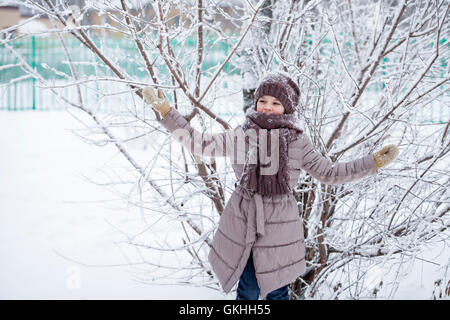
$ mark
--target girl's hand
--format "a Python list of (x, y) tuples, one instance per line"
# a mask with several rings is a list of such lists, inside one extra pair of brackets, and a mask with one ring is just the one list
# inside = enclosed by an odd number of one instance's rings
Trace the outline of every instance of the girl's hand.
[(398, 155), (399, 154), (399, 150), (397, 146), (395, 145), (388, 145), (386, 146), (385, 146), (374, 154), (375, 165), (377, 170), (380, 168), (385, 166), (392, 162)]
[(143, 93), (144, 97), (148, 104), (152, 105), (153, 109), (157, 110), (156, 111), (160, 112), (163, 118), (168, 114), (171, 109), (170, 103), (169, 102), (160, 88), (158, 88), (158, 96), (157, 98), (152, 87), (148, 86), (144, 88)]

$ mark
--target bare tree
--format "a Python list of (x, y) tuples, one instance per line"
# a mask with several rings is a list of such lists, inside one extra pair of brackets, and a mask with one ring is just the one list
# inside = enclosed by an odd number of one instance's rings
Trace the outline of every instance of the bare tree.
[[(89, 2), (77, 12), (62, 2), (29, 0), (24, 3), (39, 15), (46, 14), (55, 26), (47, 34), (57, 34), (70, 67), (64, 86), (51, 83), (27, 63), (20, 51), (11, 44), (16, 40), (11, 32), (0, 42), (19, 62), (21, 68), (73, 108), (81, 110), (90, 116), (94, 124), (83, 138), (95, 144), (113, 144), (129, 163), (130, 171), (107, 184), (129, 188), (123, 194), (129, 203), (142, 208), (144, 224), (142, 232), (126, 235), (128, 243), (139, 252), (138, 262), (148, 266), (149, 270), (138, 280), (162, 283), (186, 283), (220, 289), (206, 260), (213, 232), (236, 177), (230, 176), (230, 163), (220, 159), (199, 159), (171, 141), (158, 123), (159, 116), (142, 102), (142, 87), (147, 84), (165, 89), (171, 99), (172, 106), (185, 114), (191, 125), (201, 131), (229, 129), (240, 118), (221, 113), (224, 103), (232, 106), (237, 93), (244, 91), (241, 108), (251, 104), (255, 81), (266, 71), (280, 69), (290, 73), (301, 89), (301, 116), (316, 147), (332, 162), (343, 161), (372, 152), (388, 141), (397, 144), (401, 150), (398, 160), (375, 176), (359, 182), (336, 186), (322, 185), (303, 172), (295, 192), (304, 222), (307, 272), (291, 285), (292, 298), (357, 298), (371, 296), (393, 297), (401, 279), (400, 272), (406, 263), (428, 247), (442, 243), (448, 251), (449, 203), (449, 96), (448, 41), (450, 4), (445, 0), (401, 1), (354, 1), (285, 0), (231, 2), (226, 11), (216, 0), (153, 1), (150, 12), (144, 2), (104, 1), (106, 6), (100, 8)], [(132, 58), (149, 73), (142, 79), (131, 76), (117, 62), (117, 56), (96, 44), (94, 38), (98, 30), (108, 30), (133, 41), (139, 56)], [(127, 86), (125, 92), (116, 90), (102, 96), (126, 95), (128, 106), (120, 112), (104, 114), (96, 111), (96, 102), (83, 95), (82, 88), (92, 81), (107, 81)], [(114, 76), (106, 77), (100, 74), (90, 78), (76, 71), (78, 59), (66, 48), (67, 34), (75, 38), (93, 53)], [(89, 10), (103, 10), (115, 26), (82, 24)], [(230, 49), (215, 65), (205, 67), (208, 58), (220, 44), (226, 44)], [(167, 224), (175, 231), (169, 239), (160, 239), (160, 224)], [(241, 69), (243, 78), (225, 70), (231, 63)], [(64, 95), (63, 86), (77, 90), (77, 99)], [(156, 258), (155, 252), (176, 257), (165, 261)], [(236, 32), (226, 32), (224, 21), (229, 22)], [(134, 145), (145, 145), (149, 148), (144, 155)], [(94, 133), (102, 136), (95, 139), (88, 137)], [(193, 38), (195, 47), (187, 46)]]

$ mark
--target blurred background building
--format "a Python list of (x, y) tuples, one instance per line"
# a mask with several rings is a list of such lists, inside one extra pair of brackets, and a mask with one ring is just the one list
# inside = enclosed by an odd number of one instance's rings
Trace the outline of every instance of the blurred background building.
[[(94, 25), (109, 26), (112, 28), (91, 28), (95, 32), (104, 32), (111, 36), (122, 37), (123, 34), (113, 29), (123, 29), (117, 21), (121, 19), (120, 11), (113, 7), (121, 7), (120, 0), (111, 0), (109, 8), (100, 2), (95, 3), (96, 8), (86, 8), (85, 0), (68, 0), (64, 1), (64, 5), (58, 4), (56, 0), (50, 0), (54, 5), (58, 7), (64, 18), (68, 19), (71, 13), (75, 8), (79, 8), (82, 14), (81, 25)], [(30, 21), (25, 21), (37, 15), (37, 11), (17, 1), (4, 1), (0, 3), (0, 30), (3, 30), (2, 37), (5, 38), (8, 33), (24, 34), (39, 32), (54, 28), (52, 23), (47, 15), (41, 14)], [(226, 32), (239, 32), (240, 24), (239, 18), (240, 14), (239, 9), (242, 3), (234, 0), (234, 1), (224, 1), (218, 4), (223, 14), (215, 14), (215, 16), (204, 15), (204, 21), (208, 23), (220, 23), (222, 30)], [(169, 11), (167, 15), (168, 25), (179, 25), (181, 22), (185, 27), (189, 26), (191, 20), (190, 16), (196, 16), (196, 12), (193, 12), (192, 7), (184, 3), (179, 6), (173, 6)], [(157, 19), (156, 12), (151, 1), (147, 1), (142, 0), (139, 7), (128, 7), (129, 13), (136, 16), (140, 14), (141, 23), (135, 26), (139, 30), (144, 27), (147, 23), (156, 23)], [(57, 21), (58, 28), (63, 28), (62, 22)], [(36, 2), (46, 7), (42, 0)], [(17, 29), (12, 27), (21, 24)], [(232, 7), (237, 8), (239, 10), (233, 10)], [(5, 32), (7, 28), (12, 29)], [(230, 19), (230, 17), (236, 18), (238, 19)]]

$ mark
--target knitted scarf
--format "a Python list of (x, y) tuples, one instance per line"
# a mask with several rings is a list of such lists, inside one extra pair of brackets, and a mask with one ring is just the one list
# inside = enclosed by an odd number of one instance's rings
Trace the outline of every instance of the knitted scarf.
[[(239, 182), (240, 186), (257, 193), (264, 195), (284, 194), (290, 192), (289, 181), (288, 158), (288, 150), (289, 142), (293, 140), (298, 134), (303, 132), (303, 128), (298, 123), (296, 117), (292, 114), (273, 114), (261, 113), (251, 108), (246, 113), (246, 118), (242, 128), (246, 134), (246, 139), (249, 143), (249, 149), (247, 153), (242, 175)], [(272, 156), (272, 149), (271, 140), (276, 137), (276, 132), (278, 132), (278, 159)], [(273, 160), (278, 161), (278, 171), (274, 174), (268, 174), (276, 163), (272, 163)], [(263, 147), (265, 143), (268, 148), (264, 151), (260, 152), (260, 145)], [(253, 129), (256, 134), (250, 135), (248, 129)], [(264, 159), (260, 159), (262, 154)], [(272, 131), (275, 135), (271, 136)]]

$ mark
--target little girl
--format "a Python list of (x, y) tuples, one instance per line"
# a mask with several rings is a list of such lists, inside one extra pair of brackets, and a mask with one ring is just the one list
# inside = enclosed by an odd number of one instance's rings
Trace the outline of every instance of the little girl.
[[(236, 299), (257, 300), (260, 296), (266, 299), (289, 299), (288, 286), (306, 271), (303, 223), (293, 191), (301, 170), (305, 170), (320, 182), (327, 184), (341, 184), (376, 174), (378, 169), (394, 160), (399, 155), (396, 145), (388, 145), (377, 152), (346, 163), (333, 163), (317, 152), (293, 113), (298, 110), (300, 90), (294, 81), (283, 73), (272, 73), (263, 78), (255, 93), (255, 106), (247, 110), (244, 124), (232, 130), (216, 134), (198, 133), (176, 109), (172, 108), (160, 88), (157, 97), (150, 86), (144, 89), (145, 98), (162, 116), (161, 124), (174, 135), (181, 136), (179, 130), (183, 130), (184, 136), (181, 143), (196, 155), (209, 157), (222, 156), (234, 156), (235, 148), (229, 142), (253, 130), (259, 134), (257, 140), (245, 139), (245, 148), (237, 149), (246, 154), (243, 163), (232, 163), (237, 179), (236, 187), (229, 199), (220, 218), (218, 228), (215, 233), (208, 259), (224, 291), (228, 293), (239, 279)], [(277, 132), (275, 143), (277, 150), (277, 170), (271, 174), (263, 173), (267, 160), (260, 151), (275, 142), (267, 136)], [(253, 147), (249, 146), (253, 140)]]

